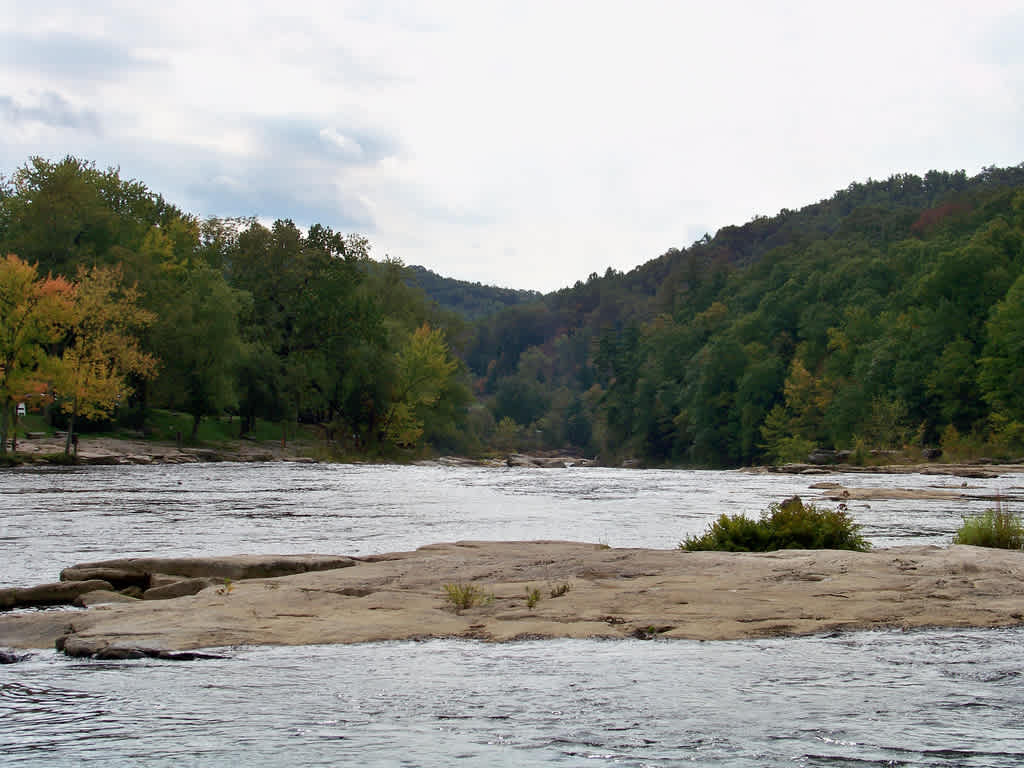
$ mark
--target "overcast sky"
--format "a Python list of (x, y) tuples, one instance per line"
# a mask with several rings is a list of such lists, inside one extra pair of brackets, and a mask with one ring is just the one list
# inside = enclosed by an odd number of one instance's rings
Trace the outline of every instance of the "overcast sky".
[(855, 181), (934, 169), (978, 172), (982, 166), (1024, 163), (1024, 11), (1017, 0), (946, 2), (710, 2), (409, 1), (327, 2), (33, 2), (0, 0), (0, 172), (8, 175), (34, 154), (56, 159), (68, 154), (120, 169), (185, 210), (201, 216), (254, 215), (365, 233), (378, 259), (388, 255), (461, 279), (549, 291), (614, 267), (623, 271), (730, 224), (814, 202)]

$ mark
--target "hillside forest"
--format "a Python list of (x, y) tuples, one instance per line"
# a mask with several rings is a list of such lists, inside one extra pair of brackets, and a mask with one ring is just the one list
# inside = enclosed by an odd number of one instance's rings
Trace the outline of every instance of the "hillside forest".
[(402, 459), (442, 453), (477, 454), (500, 451), (569, 450), (615, 463), (630, 459), (654, 466), (724, 466), (803, 460), (814, 450), (848, 450), (855, 461), (875, 451), (942, 452), (948, 458), (1024, 456), (1024, 166), (984, 169), (978, 176), (939, 171), (852, 184), (818, 203), (724, 228), (624, 273), (609, 269), (547, 296), (452, 280), (389, 257), (374, 260), (368, 239), (317, 223), (304, 230), (288, 220), (201, 218), (181, 210), (141, 182), (72, 156), (56, 161), (33, 157), (0, 182), (0, 446), (7, 451), (19, 402), (67, 431), (147, 430), (157, 411), (189, 413), (194, 440), (203, 419), (229, 420), (243, 438), (260, 422), (315, 426), (329, 452), (340, 458)]

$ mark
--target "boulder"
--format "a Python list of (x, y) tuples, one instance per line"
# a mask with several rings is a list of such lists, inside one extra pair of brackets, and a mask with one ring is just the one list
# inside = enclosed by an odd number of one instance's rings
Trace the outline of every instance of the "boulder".
[(565, 459), (555, 457), (551, 458), (541, 457), (534, 457), (534, 465), (541, 468), (566, 468), (567, 464)]
[(20, 662), (26, 660), (29, 656), (29, 654), (20, 654), (4, 649), (0, 649), (0, 664), (11, 664)]
[(851, 451), (843, 450), (816, 449), (808, 455), (807, 460), (809, 464), (816, 465), (829, 465), (842, 463), (848, 461), (851, 455)]
[(150, 589), (165, 587), (182, 581), (184, 577), (163, 573), (154, 573), (150, 575)]
[(561, 457), (548, 457), (534, 456), (522, 454), (510, 454), (506, 461), (506, 465), (510, 467), (549, 468), (565, 468), (567, 465), (566, 459)]
[(223, 579), (201, 578), (180, 579), (164, 585), (148, 589), (141, 595), (144, 600), (154, 600), (169, 599), (196, 594), (206, 588), (223, 583)]
[(96, 590), (79, 595), (74, 599), (73, 604), (79, 607), (88, 607), (94, 605), (114, 603), (132, 602), (136, 602), (139, 598), (124, 594), (121, 592), (102, 590)]
[(8, 588), (0, 589), (0, 610), (17, 608), (72, 604), (77, 597), (86, 593), (98, 590), (114, 591), (112, 585), (105, 580), (94, 579), (82, 581), (65, 581), (24, 588)]
[(120, 568), (102, 567), (71, 566), (60, 571), (60, 581), (84, 581), (94, 579), (98, 579), (110, 582), (118, 591), (134, 585), (144, 590), (150, 587), (150, 574), (140, 570)]

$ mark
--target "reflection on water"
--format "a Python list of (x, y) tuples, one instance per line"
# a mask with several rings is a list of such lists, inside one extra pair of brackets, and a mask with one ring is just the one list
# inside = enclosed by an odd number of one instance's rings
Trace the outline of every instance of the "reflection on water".
[[(497, 645), (452, 641), (288, 648), (226, 648), (227, 659), (188, 663), (159, 661), (97, 662), (38, 652), (28, 662), (0, 667), (0, 764), (29, 766), (328, 766), (569, 765), (666, 766), (683, 764), (739, 766), (1024, 766), (1024, 688), (1018, 660), (1024, 629), (861, 633), (824, 637), (712, 643), (680, 641), (546, 641)], [(868, 475), (814, 478), (718, 472), (319, 466), (268, 464), (18, 470), (0, 475), (0, 582), (25, 585), (54, 578), (61, 567), (85, 560), (144, 554), (167, 556), (251, 552), (368, 554), (460, 539), (569, 539), (606, 542), (614, 546), (672, 547), (722, 513), (757, 515), (770, 503), (795, 493), (814, 499), (810, 483), (831, 479), (847, 484), (925, 487), (946, 483), (944, 478)], [(948, 544), (964, 513), (985, 509), (985, 501), (897, 501), (850, 504), (873, 544)], [(972, 480), (972, 493), (1005, 491), (1013, 482)]]

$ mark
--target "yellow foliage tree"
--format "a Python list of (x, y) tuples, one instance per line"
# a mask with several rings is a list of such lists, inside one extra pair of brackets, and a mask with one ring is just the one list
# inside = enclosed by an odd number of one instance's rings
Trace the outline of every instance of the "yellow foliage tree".
[(132, 391), (127, 381), (129, 374), (148, 379), (156, 372), (156, 359), (141, 349), (134, 331), (151, 323), (156, 318), (153, 314), (137, 305), (138, 293), (136, 287), (123, 285), (121, 267), (94, 267), (90, 270), (79, 269), (76, 287), (76, 299), (69, 325), (70, 339), (55, 369), (55, 388), (61, 399), (61, 407), (70, 416), (65, 453), (69, 453), (76, 417), (81, 416), (92, 420), (110, 415), (121, 399), (127, 397)]
[(385, 422), (385, 433), (388, 440), (400, 447), (415, 447), (423, 433), (422, 410), (433, 406), (438, 402), (445, 387), (457, 367), (457, 363), (449, 358), (448, 349), (442, 330), (433, 330), (425, 323), (413, 333), (403, 347), (399, 350), (397, 363), (398, 373), (390, 407)]
[(0, 453), (6, 452), (7, 438), (12, 424), (11, 415), (14, 404), (30, 394), (42, 395), (46, 390), (46, 374), (50, 357), (46, 348), (60, 338), (71, 314), (74, 287), (62, 277), (39, 279), (36, 268), (13, 255), (9, 255), (0, 261)]

